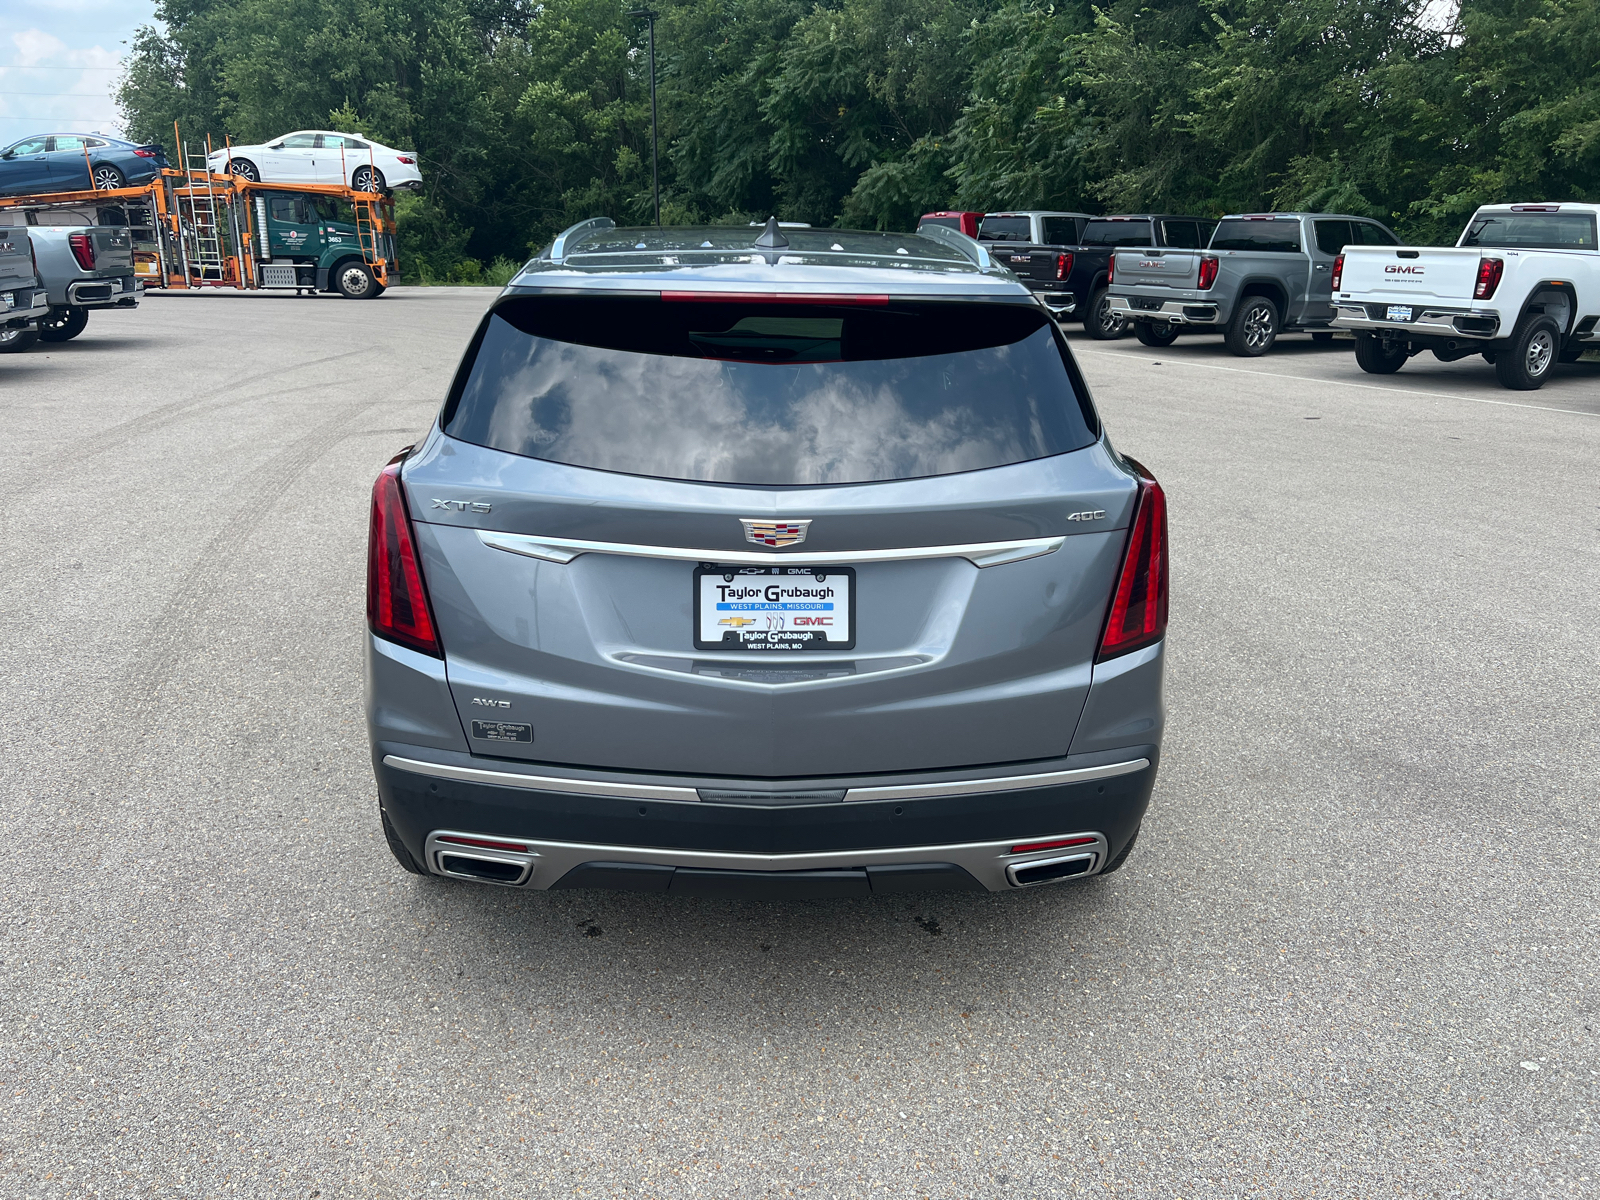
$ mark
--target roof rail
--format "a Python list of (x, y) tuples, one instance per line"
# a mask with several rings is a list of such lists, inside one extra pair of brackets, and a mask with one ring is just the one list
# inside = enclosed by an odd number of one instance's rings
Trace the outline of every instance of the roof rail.
[(916, 235), (930, 239), (957, 250), (970, 259), (981, 269), (988, 269), (993, 265), (988, 251), (976, 240), (956, 230), (936, 225), (930, 225), (918, 230)]
[(557, 236), (551, 247), (550, 258), (553, 263), (561, 263), (576, 245), (590, 235), (609, 229), (615, 228), (615, 220), (603, 216), (589, 219), (578, 223), (570, 227)]

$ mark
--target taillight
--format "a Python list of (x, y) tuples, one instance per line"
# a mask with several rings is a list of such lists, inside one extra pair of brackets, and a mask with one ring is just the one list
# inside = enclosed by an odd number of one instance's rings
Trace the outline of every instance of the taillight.
[(1107, 275), (1106, 281), (1109, 286), (1114, 280), (1115, 253), (1114, 251), (1108, 260)]
[(397, 155), (397, 160), (401, 163), (409, 165), (414, 165), (416, 161), (414, 158), (404, 155)]
[(1500, 258), (1481, 258), (1474, 293), (1474, 299), (1484, 300), (1492, 297), (1502, 277), (1504, 265)]
[(1057, 257), (1055, 278), (1059, 281), (1067, 279), (1072, 270), (1074, 259), (1073, 255), (1069, 253), (1061, 253)]
[(1128, 463), (1139, 475), (1139, 490), (1119, 575), (1096, 658), (1097, 662), (1151, 645), (1164, 637), (1168, 622), (1168, 563), (1166, 505), (1163, 489), (1143, 466), (1130, 459)]
[(1216, 256), (1203, 255), (1199, 263), (1198, 280), (1198, 289), (1203, 290), (1209, 289), (1215, 282), (1219, 271), (1220, 261)]
[(152, 158), (156, 157), (156, 152), (152, 150), (143, 148), (137, 148), (132, 151), (137, 157), (146, 158)]
[(434, 625), (400, 480), (403, 454), (384, 467), (373, 487), (369, 534), (367, 605), (369, 628), (379, 636), (437, 658), (444, 657)]
[(1331, 283), (1331, 288), (1334, 292), (1340, 290), (1342, 282), (1342, 275), (1345, 259), (1344, 253), (1340, 253), (1335, 259), (1332, 270)]
[(95, 248), (90, 234), (80, 232), (68, 235), (70, 248), (80, 267), (85, 270), (93, 270), (95, 265)]

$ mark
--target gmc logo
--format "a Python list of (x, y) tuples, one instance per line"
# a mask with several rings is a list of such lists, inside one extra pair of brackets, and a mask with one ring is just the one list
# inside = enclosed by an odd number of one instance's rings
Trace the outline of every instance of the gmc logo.
[(1141, 260), (1138, 266), (1142, 269), (1159, 269), (1164, 268), (1164, 260)]
[(797, 626), (831, 626), (833, 622), (831, 617), (819, 617), (797, 616), (793, 618), (793, 623)]
[(1426, 273), (1422, 266), (1402, 265), (1386, 265), (1384, 273), (1392, 275), (1409, 275), (1420, 276)]

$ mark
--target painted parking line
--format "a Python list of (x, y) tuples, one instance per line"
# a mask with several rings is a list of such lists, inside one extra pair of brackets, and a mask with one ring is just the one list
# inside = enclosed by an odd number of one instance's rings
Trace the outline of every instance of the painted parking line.
[[(1162, 360), (1161, 365), (1180, 365), (1211, 370), (1319, 384), (1332, 384), (1340, 386), (1398, 394), (1407, 394), (1439, 399), (1453, 399), (1482, 404), (1562, 413), (1587, 417), (1600, 417), (1600, 412), (1545, 406), (1417, 389), (1400, 388), (1321, 377), (1300, 376), (1284, 373), (1237, 368), (1178, 359)], [(1136, 353), (1086, 349), (1073, 347), (1074, 354), (1088, 354), (1125, 359), (1136, 359)]]

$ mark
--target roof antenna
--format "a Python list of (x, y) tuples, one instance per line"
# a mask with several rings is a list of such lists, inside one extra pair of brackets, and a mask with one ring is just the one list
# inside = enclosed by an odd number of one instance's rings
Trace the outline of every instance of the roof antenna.
[(780, 226), (776, 216), (770, 216), (763, 230), (754, 243), (755, 247), (768, 248), (788, 247), (789, 243)]

